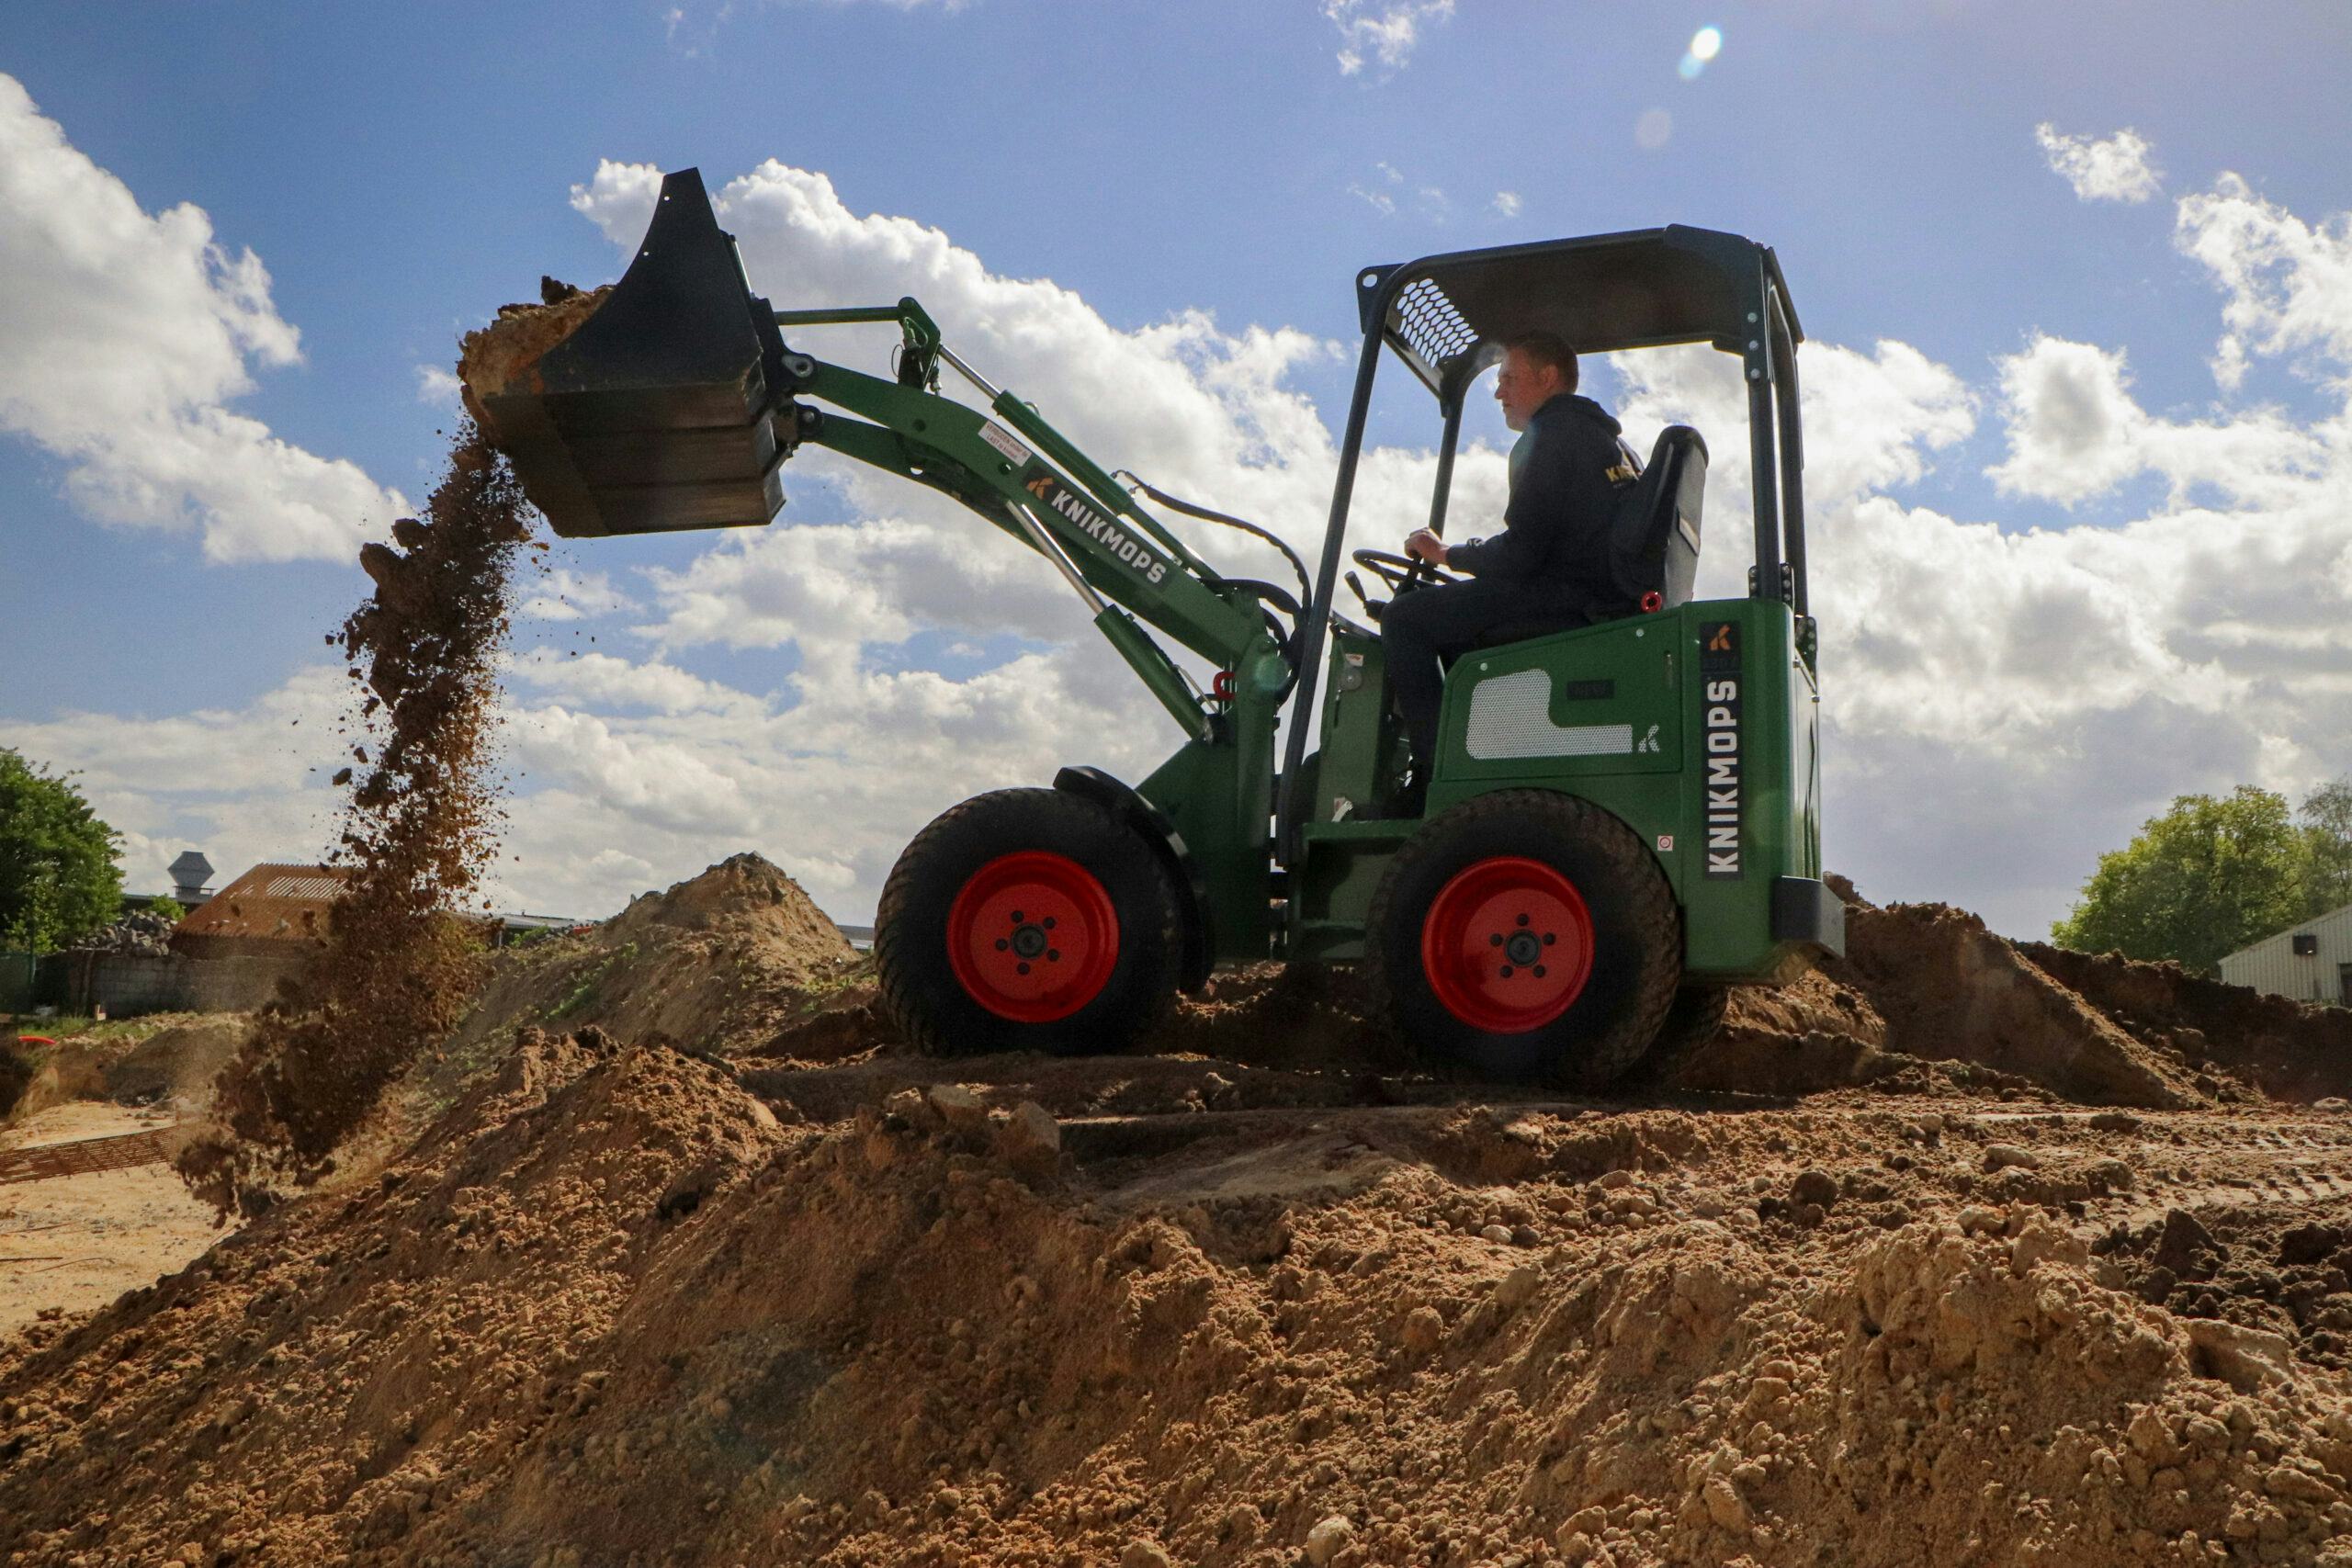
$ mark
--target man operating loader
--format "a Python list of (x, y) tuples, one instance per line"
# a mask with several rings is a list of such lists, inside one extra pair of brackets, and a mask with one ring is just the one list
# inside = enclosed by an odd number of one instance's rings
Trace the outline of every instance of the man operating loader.
[(1628, 608), (1615, 582), (1611, 552), (1612, 514), (1619, 488), (1636, 476), (1639, 465), (1619, 440), (1621, 424), (1596, 402), (1577, 394), (1578, 361), (1567, 344), (1549, 333), (1532, 333), (1509, 341), (1494, 392), (1509, 428), (1521, 433), (1510, 456), (1510, 494), (1500, 535), (1450, 546), (1425, 528), (1407, 538), (1404, 552), (1419, 560), (1464, 574), (1473, 580), (1398, 593), (1380, 621), (1389, 672), (1407, 728), (1414, 762), (1407, 810), (1418, 810), (1434, 761), (1445, 662), (1472, 649), (1485, 634), (1508, 626), (1517, 638), (1582, 626)]

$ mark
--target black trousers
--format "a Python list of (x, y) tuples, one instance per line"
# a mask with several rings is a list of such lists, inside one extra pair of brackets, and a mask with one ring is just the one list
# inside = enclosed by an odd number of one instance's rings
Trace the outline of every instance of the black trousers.
[(1445, 663), (1469, 650), (1483, 633), (1506, 625), (1528, 637), (1589, 625), (1589, 615), (1561, 604), (1564, 590), (1557, 584), (1473, 579), (1456, 583), (1421, 588), (1396, 595), (1383, 613), (1381, 626), (1387, 672), (1404, 717), (1417, 776), (1426, 783), (1434, 761)]

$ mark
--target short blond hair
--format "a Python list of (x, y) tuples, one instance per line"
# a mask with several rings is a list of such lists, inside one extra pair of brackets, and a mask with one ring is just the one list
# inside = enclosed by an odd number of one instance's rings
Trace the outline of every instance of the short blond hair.
[(1521, 353), (1534, 363), (1550, 367), (1559, 371), (1566, 392), (1576, 392), (1580, 382), (1577, 354), (1562, 337), (1547, 331), (1537, 330), (1519, 334), (1504, 340), (1504, 349)]

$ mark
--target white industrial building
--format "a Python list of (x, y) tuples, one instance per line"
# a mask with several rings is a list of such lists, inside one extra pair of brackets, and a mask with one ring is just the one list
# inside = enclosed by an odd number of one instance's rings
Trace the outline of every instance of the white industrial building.
[(2220, 975), (2225, 982), (2303, 1001), (2352, 1007), (2352, 904), (2276, 933), (2219, 961)]

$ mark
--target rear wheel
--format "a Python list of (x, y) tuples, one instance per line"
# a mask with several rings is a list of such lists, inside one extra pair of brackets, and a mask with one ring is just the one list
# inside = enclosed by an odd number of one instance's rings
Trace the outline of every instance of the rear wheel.
[(1681, 965), (1681, 919), (1667, 881), (1640, 839), (1612, 815), (1583, 800), (1545, 791), (1498, 791), (1459, 805), (1433, 819), (1399, 852), (1376, 891), (1367, 924), (1366, 965), (1373, 1000), (1396, 1032), (1430, 1066), (1491, 1077), (1595, 1089), (1616, 1079), (1649, 1047), (1675, 998)]
[(1160, 859), (1133, 830), (1097, 803), (1053, 789), (1013, 789), (977, 796), (942, 814), (908, 846), (887, 881), (877, 911), (875, 951), (884, 1004), (910, 1043), (927, 1055), (960, 1055), (1018, 1048), (1068, 1054), (1122, 1051), (1159, 1021), (1173, 999), (1182, 945), (1174, 888)]
[(1645, 1085), (1664, 1084), (1683, 1068), (1699, 1061), (1720, 1032), (1727, 1015), (1731, 991), (1721, 986), (1683, 986), (1679, 990), (1654, 1041), (1641, 1062), (1639, 1078)]

